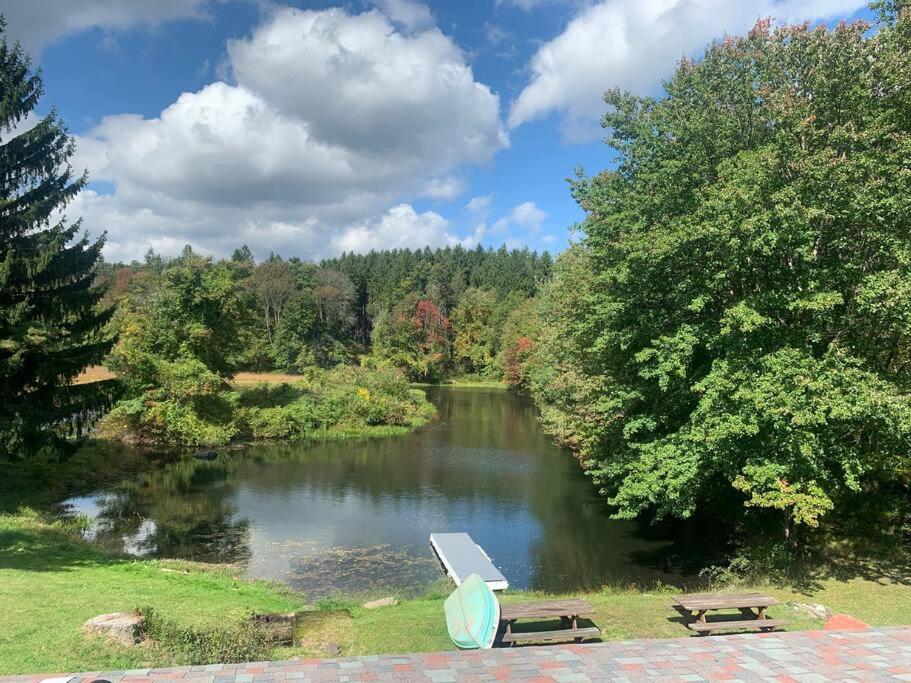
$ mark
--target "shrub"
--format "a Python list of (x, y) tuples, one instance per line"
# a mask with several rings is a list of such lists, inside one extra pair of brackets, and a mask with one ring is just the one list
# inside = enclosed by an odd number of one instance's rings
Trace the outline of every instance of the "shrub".
[(270, 633), (251, 622), (211, 627), (193, 627), (181, 625), (163, 616), (154, 608), (146, 607), (141, 610), (145, 618), (145, 634), (173, 658), (176, 665), (202, 665), (212, 663), (233, 663), (265, 660), (276, 643)]

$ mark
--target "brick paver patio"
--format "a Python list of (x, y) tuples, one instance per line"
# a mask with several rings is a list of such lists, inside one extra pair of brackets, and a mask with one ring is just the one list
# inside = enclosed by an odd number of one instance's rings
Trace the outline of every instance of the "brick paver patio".
[[(79, 675), (83, 683), (101, 678), (117, 683), (145, 680), (176, 680), (203, 683), (278, 681), (424, 681), (435, 683), (470, 681), (674, 681), (769, 681), (911, 681), (911, 627), (848, 631), (816, 631), (681, 638), (665, 640), (639, 640), (589, 644), (404, 655), (388, 655), (320, 660), (292, 660), (275, 662), (85, 673)], [(27, 676), (0, 680), (29, 682), (41, 680), (45, 676)]]

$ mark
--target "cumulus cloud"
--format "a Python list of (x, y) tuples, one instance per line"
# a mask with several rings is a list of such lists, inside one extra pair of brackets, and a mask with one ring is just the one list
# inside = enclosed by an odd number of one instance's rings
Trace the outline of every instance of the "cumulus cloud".
[(150, 26), (177, 19), (201, 19), (206, 17), (205, 10), (208, 0), (0, 0), (0, 13), (7, 19), (9, 35), (20, 41), (29, 53), (35, 53), (58, 37), (79, 32), (94, 27), (112, 30), (120, 30), (139, 25)]
[(505, 5), (512, 5), (520, 8), (526, 11), (529, 11), (535, 7), (554, 0), (496, 0), (496, 6)]
[(113, 184), (114, 194), (88, 193), (78, 207), (89, 225), (109, 229), (108, 258), (129, 258), (142, 254), (150, 243), (168, 252), (184, 242), (221, 254), (246, 241), (258, 253), (273, 251), (308, 256), (375, 246), (374, 235), (383, 235), (388, 244), (448, 243), (450, 238), (437, 213), (417, 213), (401, 200), (409, 196), (451, 200), (463, 191), (463, 183), (453, 171), (463, 164), (483, 163), (508, 142), (499, 115), (499, 97), (475, 79), (458, 46), (436, 29), (403, 36), (377, 10), (354, 16), (336, 8), (320, 12), (281, 8), (247, 39), (229, 43), (228, 54), (236, 85), (218, 82), (182, 96), (153, 119), (130, 114), (105, 117), (97, 127), (78, 139), (77, 167), (87, 167), (93, 179)]
[[(697, 53), (711, 40), (726, 33), (743, 33), (759, 18), (770, 16), (782, 21), (820, 20), (852, 13), (867, 5), (867, 0), (669, 0), (604, 0), (580, 10), (560, 35), (540, 47), (529, 63), (530, 81), (512, 105), (508, 123), (514, 127), (556, 111), (562, 114), (566, 137), (585, 139), (598, 132), (596, 124), (603, 112), (602, 93), (610, 87), (620, 87), (641, 94), (652, 94), (682, 56)], [(519, 4), (534, 4), (534, 0), (510, 0)]]
[(490, 211), (492, 199), (491, 195), (475, 196), (465, 204), (465, 208), (475, 217), (482, 219), (486, 219)]
[(492, 229), (498, 232), (502, 232), (513, 226), (517, 226), (526, 230), (533, 231), (539, 231), (547, 217), (547, 213), (539, 208), (534, 202), (528, 201), (516, 206), (505, 216), (499, 219), (493, 224)]
[(433, 15), (429, 7), (423, 3), (412, 0), (373, 0), (374, 4), (380, 8), (387, 17), (411, 31), (433, 25)]
[(392, 208), (388, 212), (377, 219), (366, 220), (349, 227), (333, 238), (333, 251), (338, 252), (346, 251), (365, 252), (372, 250), (431, 247), (451, 245), (459, 242), (458, 238), (448, 233), (449, 223), (444, 217), (432, 211), (418, 213), (409, 204), (401, 204)]

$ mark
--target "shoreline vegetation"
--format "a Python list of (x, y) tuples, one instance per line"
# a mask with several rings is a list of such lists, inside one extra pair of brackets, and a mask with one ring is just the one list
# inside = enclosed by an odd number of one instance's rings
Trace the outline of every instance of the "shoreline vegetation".
[[(347, 373), (348, 382), (354, 379), (355, 407), (333, 424), (314, 428), (313, 422), (303, 422), (285, 414), (294, 410), (295, 398), (308, 393), (312, 396), (318, 378), (329, 383), (338, 373), (322, 373), (296, 374), (277, 372), (238, 372), (228, 381), (231, 391), (237, 394), (240, 403), (266, 403), (273, 411), (259, 416), (259, 423), (271, 422), (276, 424), (254, 428), (227, 442), (181, 442), (186, 440), (158, 436), (158, 441), (142, 438), (143, 427), (127, 420), (116, 410), (101, 420), (98, 426), (97, 436), (129, 444), (157, 448), (176, 448), (216, 446), (234, 447), (287, 440), (314, 440), (379, 437), (405, 434), (426, 424), (434, 417), (435, 410), (424, 394), (422, 388), (439, 386), (476, 389), (508, 389), (507, 382), (470, 376), (458, 376), (437, 382), (408, 382), (409, 392), (402, 394), (400, 382), (388, 372), (385, 376), (384, 390), (395, 385), (397, 405), (392, 408), (387, 404), (386, 409), (363, 405), (388, 398), (370, 391), (369, 384), (377, 388), (375, 378), (380, 371), (362, 370)], [(116, 379), (117, 375), (103, 365), (89, 367), (73, 381), (74, 386)]]
[[(219, 642), (219, 657), (223, 662), (235, 657), (276, 659), (325, 656), (327, 643), (338, 644), (342, 656), (454, 649), (446, 634), (442, 603), (452, 588), (444, 579), (421, 597), (405, 599), (393, 606), (367, 610), (360, 605), (374, 595), (340, 596), (308, 604), (307, 597), (280, 585), (245, 578), (237, 567), (170, 560), (142, 560), (109, 553), (81, 539), (79, 520), (56, 520), (30, 506), (9, 506), (16, 498), (4, 494), (0, 505), (0, 602), (6, 607), (0, 614), (0, 674), (101, 670), (206, 663), (207, 638)], [(844, 581), (826, 577), (801, 588), (776, 586), (761, 582), (737, 585), (769, 591), (785, 604), (772, 610), (772, 616), (788, 618), (790, 630), (821, 628), (824, 622), (795, 607), (795, 603), (821, 603), (833, 613), (847, 613), (873, 626), (900, 625), (911, 610), (911, 584), (870, 577)], [(594, 622), (602, 629), (604, 639), (684, 637), (687, 633), (666, 608), (673, 586), (614, 587), (578, 592), (595, 606)], [(98, 614), (139, 609), (153, 610), (157, 621), (168, 624), (168, 633), (192, 634), (193, 647), (166, 639), (130, 648), (81, 631), (82, 623)], [(276, 646), (246, 637), (244, 625), (250, 614), (312, 609), (297, 646)], [(507, 591), (504, 602), (542, 596), (538, 593)]]
[[(152, 448), (231, 447), (264, 442), (356, 438), (404, 434), (429, 422), (436, 410), (421, 389), (410, 386), (401, 374), (391, 369), (371, 369), (352, 367), (338, 367), (331, 370), (313, 369), (302, 375), (244, 373), (221, 385), (216, 382), (200, 391), (175, 399), (165, 390), (145, 393), (117, 404), (98, 424), (95, 434), (99, 438)], [(93, 369), (88, 376), (105, 375), (103, 369)]]

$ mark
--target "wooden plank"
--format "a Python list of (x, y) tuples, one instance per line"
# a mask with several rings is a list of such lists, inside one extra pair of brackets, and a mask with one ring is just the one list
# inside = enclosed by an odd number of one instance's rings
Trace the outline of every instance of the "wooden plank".
[(691, 611), (725, 609), (752, 608), (766, 607), (780, 604), (778, 600), (773, 597), (759, 593), (729, 593), (727, 594), (698, 594), (673, 596), (674, 600), (683, 608)]
[(595, 610), (588, 601), (577, 599), (570, 600), (541, 601), (507, 604), (501, 604), (501, 621), (508, 620), (530, 618), (552, 618), (582, 616), (594, 614)]
[(687, 628), (699, 632), (727, 630), (758, 629), (771, 629), (783, 626), (787, 624), (787, 620), (781, 619), (750, 619), (748, 620), (726, 621), (717, 621), (705, 622), (697, 621), (686, 624)]
[(502, 635), (502, 642), (506, 643), (529, 642), (583, 639), (599, 638), (601, 634), (600, 630), (596, 627), (586, 627), (588, 628), (566, 629), (537, 632), (533, 632), (507, 633)]

